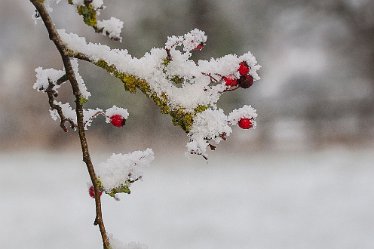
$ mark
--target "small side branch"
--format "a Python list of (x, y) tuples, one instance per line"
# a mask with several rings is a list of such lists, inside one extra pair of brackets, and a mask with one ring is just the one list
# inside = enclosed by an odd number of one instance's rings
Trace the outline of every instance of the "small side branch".
[[(66, 118), (60, 105), (56, 104), (55, 101), (55, 97), (57, 97), (57, 92), (53, 90), (54, 85), (49, 79), (49, 85), (47, 89), (46, 90), (46, 94), (47, 92), (50, 107), (52, 110), (56, 110), (60, 118), (60, 127), (66, 132), (68, 131), (65, 125), (65, 124), (67, 121), (70, 125), (71, 129), (75, 129), (76, 128), (76, 124), (73, 121), (73, 120)], [(59, 83), (62, 84), (63, 82)]]

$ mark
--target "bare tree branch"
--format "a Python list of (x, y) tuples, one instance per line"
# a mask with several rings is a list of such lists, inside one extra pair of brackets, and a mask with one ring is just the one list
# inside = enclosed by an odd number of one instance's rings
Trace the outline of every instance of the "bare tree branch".
[(70, 59), (66, 52), (66, 48), (60, 37), (50, 16), (44, 5), (44, 0), (29, 0), (35, 7), (43, 21), (49, 35), (49, 39), (53, 41), (56, 47), (60, 54), (65, 68), (66, 76), (70, 83), (75, 97), (75, 102), (77, 119), (78, 131), (80, 139), (82, 153), (83, 155), (83, 160), (86, 165), (94, 188), (95, 196), (96, 212), (96, 216), (94, 224), (99, 226), (100, 232), (102, 237), (103, 245), (103, 249), (110, 249), (110, 243), (106, 231), (102, 215), (99, 182), (95, 172), (93, 164), (91, 160), (84, 128), (83, 113), (83, 106), (80, 100), (82, 96)]

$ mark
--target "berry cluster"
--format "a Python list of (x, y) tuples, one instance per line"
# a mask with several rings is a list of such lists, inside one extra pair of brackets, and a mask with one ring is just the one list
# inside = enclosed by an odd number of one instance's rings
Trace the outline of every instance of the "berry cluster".
[(239, 64), (238, 72), (240, 76), (238, 80), (234, 75), (224, 76), (223, 79), (227, 87), (236, 87), (238, 86), (244, 88), (248, 88), (252, 86), (254, 81), (253, 77), (249, 74), (250, 70), (250, 68), (247, 63), (247, 62), (244, 61)]

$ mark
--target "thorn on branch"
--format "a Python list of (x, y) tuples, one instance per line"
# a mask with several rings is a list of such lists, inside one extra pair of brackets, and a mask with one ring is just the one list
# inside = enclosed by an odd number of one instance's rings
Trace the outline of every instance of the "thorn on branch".
[(216, 146), (215, 146), (211, 144), (209, 144), (210, 149), (214, 151), (215, 149), (216, 151)]
[(99, 224), (99, 220), (97, 216), (94, 221), (93, 225), (96, 226)]
[(39, 17), (40, 19), (40, 15), (37, 9), (36, 11), (35, 9), (34, 18), (38, 19)]

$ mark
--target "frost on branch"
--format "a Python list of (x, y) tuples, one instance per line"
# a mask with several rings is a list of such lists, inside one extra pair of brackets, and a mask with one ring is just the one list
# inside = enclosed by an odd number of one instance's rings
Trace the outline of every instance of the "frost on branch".
[[(34, 89), (40, 92), (45, 92), (48, 94), (50, 106), (50, 114), (53, 120), (60, 120), (61, 127), (67, 132), (64, 122), (69, 122), (74, 131), (78, 125), (77, 120), (76, 111), (71, 107), (69, 103), (63, 103), (55, 100), (58, 95), (58, 90), (65, 81), (68, 81), (64, 70), (48, 69), (43, 69), (39, 67), (35, 70), (36, 74), (36, 81), (33, 86)], [(83, 118), (84, 128), (86, 131), (92, 123), (93, 119), (100, 115), (105, 116), (107, 123), (111, 123), (116, 126), (122, 127), (129, 114), (127, 110), (116, 106), (113, 106), (104, 112), (101, 108), (91, 109), (83, 109)], [(71, 62), (81, 95), (82, 105), (86, 102), (91, 95), (78, 71), (78, 59), (71, 59)], [(121, 119), (121, 125), (117, 125), (113, 118), (114, 117)]]
[[(188, 151), (195, 154), (206, 156), (206, 147), (210, 145), (210, 141), (218, 143), (232, 132), (228, 124), (230, 120), (217, 108), (217, 103), (221, 95), (225, 92), (236, 90), (240, 88), (248, 88), (261, 77), (256, 73), (260, 68), (255, 57), (249, 52), (239, 56), (230, 54), (216, 59), (193, 61), (191, 52), (200, 44), (205, 44), (207, 39), (204, 32), (196, 29), (182, 36), (173, 36), (169, 37), (164, 48), (155, 48), (140, 58), (134, 58), (124, 49), (112, 49), (105, 45), (90, 43), (85, 39), (75, 34), (69, 34), (62, 30), (58, 30), (61, 38), (68, 48), (70, 56), (89, 61), (103, 68), (123, 82), (126, 90), (133, 92), (139, 89), (156, 103), (160, 107), (161, 112), (172, 116), (174, 124), (181, 126), (189, 135)], [(248, 118), (244, 127), (254, 127)], [(205, 133), (200, 130), (205, 128)], [(178, 49), (182, 46), (182, 50)]]
[(183, 51), (188, 52), (192, 51), (193, 50), (201, 50), (205, 44), (207, 40), (207, 37), (203, 31), (196, 29), (194, 29), (188, 33), (183, 36), (174, 36), (168, 37), (168, 39), (165, 45), (166, 49), (170, 50), (179, 46), (183, 46)]
[(104, 4), (102, 0), (69, 0), (69, 4), (71, 4), (75, 6), (79, 15), (81, 15), (85, 24), (92, 27), (96, 32), (108, 36), (110, 39), (122, 42), (121, 33), (123, 26), (123, 22), (116, 18), (112, 17), (107, 20), (97, 20), (97, 18), (100, 14), (100, 10), (104, 9)]
[(206, 153), (208, 146), (214, 150), (215, 146), (210, 143), (214, 142), (215, 144), (219, 144), (222, 140), (226, 140), (231, 134), (232, 130), (231, 126), (238, 124), (239, 120), (243, 118), (247, 118), (253, 122), (253, 127), (256, 124), (254, 120), (257, 116), (255, 109), (250, 106), (246, 105), (241, 108), (234, 110), (227, 116), (224, 113), (222, 109), (217, 109), (215, 110), (209, 109), (196, 115), (191, 129), (188, 134), (190, 141), (187, 145), (187, 149), (189, 153), (201, 155), (205, 158), (208, 158)]
[(43, 91), (45, 92), (49, 86), (50, 83), (53, 84), (52, 90), (57, 91), (57, 90), (61, 85), (56, 82), (65, 75), (65, 71), (64, 70), (48, 69), (44, 69), (41, 67), (39, 67), (35, 69), (36, 75), (36, 81), (33, 86), (33, 90), (34, 89), (38, 91)]
[(124, 23), (120, 20), (116, 18), (112, 17), (109, 20), (97, 21), (97, 28), (104, 34), (102, 35), (107, 35), (110, 39), (122, 41), (121, 33), (123, 26)]
[(100, 164), (96, 167), (96, 170), (101, 184), (104, 191), (111, 196), (113, 196), (117, 193), (131, 193), (129, 188), (132, 183), (138, 180), (142, 177), (142, 172), (143, 168), (148, 166), (154, 159), (154, 154), (151, 149), (147, 149), (144, 151), (137, 151), (127, 154), (113, 154), (107, 161)]
[(78, 62), (78, 60), (76, 59), (71, 59), (71, 63), (75, 74), (76, 79), (78, 83), (79, 89), (81, 93), (83, 98), (88, 99), (91, 95), (90, 91), (89, 93), (83, 79), (79, 73)]
[(188, 135), (191, 141), (187, 145), (188, 153), (195, 154), (206, 156), (206, 150), (212, 140), (217, 144), (224, 139), (222, 138), (231, 135), (232, 130), (228, 123), (227, 117), (224, 113), (222, 109), (214, 110), (209, 109), (201, 113), (197, 114), (194, 120), (191, 130)]

